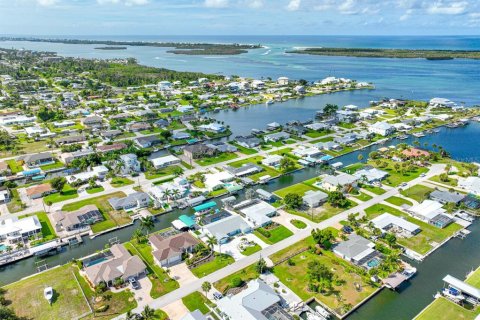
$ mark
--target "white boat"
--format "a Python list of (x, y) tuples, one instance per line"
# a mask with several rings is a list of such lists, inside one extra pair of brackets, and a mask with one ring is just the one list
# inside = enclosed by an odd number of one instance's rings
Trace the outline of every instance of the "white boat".
[(310, 312), (308, 312), (307, 315), (307, 320), (326, 320), (323, 317), (317, 314)]
[(44, 290), (44, 295), (45, 299), (47, 299), (50, 305), (52, 303), (53, 293), (53, 288), (51, 287), (46, 287)]
[(315, 309), (316, 312), (320, 314), (320, 315), (326, 319), (328, 319), (330, 317), (330, 313), (327, 310), (320, 306), (316, 306)]
[(269, 100), (265, 102), (267, 103), (265, 104), (270, 105), (274, 103), (274, 100)]

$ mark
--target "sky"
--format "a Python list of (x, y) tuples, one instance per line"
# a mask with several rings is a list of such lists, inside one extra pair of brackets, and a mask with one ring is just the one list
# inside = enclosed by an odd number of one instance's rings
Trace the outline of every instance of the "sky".
[(480, 0), (0, 0), (0, 34), (7, 35), (179, 35), (476, 35), (480, 34)]

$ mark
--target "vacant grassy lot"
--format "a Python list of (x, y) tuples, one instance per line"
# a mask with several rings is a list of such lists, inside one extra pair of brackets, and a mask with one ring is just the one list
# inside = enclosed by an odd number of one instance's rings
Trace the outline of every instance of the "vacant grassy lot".
[(121, 211), (117, 211), (112, 208), (108, 202), (108, 199), (115, 197), (124, 197), (127, 195), (123, 192), (117, 192), (97, 197), (83, 200), (76, 202), (64, 205), (62, 209), (64, 211), (74, 211), (79, 209), (87, 205), (91, 204), (96, 205), (102, 214), (105, 220), (94, 224), (90, 227), (95, 234), (96, 233), (110, 229), (114, 227), (123, 225), (127, 224), (131, 222), (131, 218), (125, 212)]
[(202, 314), (207, 314), (210, 310), (207, 305), (212, 303), (203, 295), (203, 294), (197, 291), (196, 291), (182, 298), (182, 301), (186, 308), (190, 311), (194, 311), (198, 309)]
[(317, 191), (319, 190), (314, 187), (303, 183), (298, 183), (282, 189), (275, 191), (274, 193), (280, 197), (283, 198), (288, 194), (293, 193), (300, 194), (298, 195), (302, 196), (308, 191)]
[(478, 288), (480, 288), (480, 267), (479, 267), (468, 277), (467, 278), (465, 282), (469, 284)]
[[(367, 279), (360, 276), (358, 270), (347, 262), (337, 257), (331, 251), (325, 251), (320, 255), (306, 251), (291, 258), (290, 263), (284, 262), (274, 267), (273, 272), (282, 282), (299, 296), (302, 300), (306, 300), (312, 297), (316, 298), (340, 314), (345, 314), (348, 305), (354, 306), (372, 294), (377, 289), (367, 284)], [(333, 291), (323, 294), (310, 292), (308, 288), (308, 263), (315, 260), (324, 265), (341, 279), (343, 283), (339, 285), (334, 285)], [(306, 247), (313, 241), (310, 237), (288, 248), (279, 254), (292, 253), (297, 251), (301, 248)], [(361, 291), (356, 290), (355, 283), (361, 285)], [(339, 295), (343, 299), (338, 299)]]
[[(403, 173), (401, 171), (397, 171), (394, 166), (398, 164), (390, 160), (382, 159), (382, 163), (383, 162), (389, 163), (387, 167), (377, 167), (381, 170), (388, 172), (389, 176), (384, 180), (384, 183), (391, 186), (397, 186), (404, 182), (408, 182), (414, 179), (419, 177), (423, 173), (428, 172), (428, 169), (423, 167), (417, 167), (411, 171), (407, 171)], [(376, 166), (374, 161), (369, 161), (368, 163), (373, 166)]]
[(14, 159), (9, 160), (5, 161), (10, 169), (12, 174), (15, 174), (20, 172), (24, 170), (22, 165), (17, 161)]
[(440, 175), (438, 175), (430, 178), (429, 180), (442, 184), (450, 186), (455, 187), (458, 185), (458, 180), (449, 176), (447, 181), (443, 181), (440, 179)]
[(434, 226), (414, 218), (401, 211), (386, 205), (376, 204), (365, 210), (368, 219), (372, 219), (386, 212), (390, 213), (390, 214), (404, 218), (408, 221), (417, 225), (423, 230), (418, 234), (409, 238), (397, 238), (397, 243), (420, 254), (425, 254), (433, 248), (431, 242), (440, 243), (462, 228), (459, 224), (453, 223), (442, 229), (435, 227)]
[(414, 319), (419, 320), (449, 320), (453, 319), (460, 320), (473, 320), (478, 315), (480, 310), (475, 311), (471, 311), (464, 308), (460, 306), (445, 298), (442, 297), (437, 299), (433, 302), (420, 314)]
[(240, 278), (243, 282), (247, 282), (250, 280), (258, 278), (259, 275), (255, 268), (255, 264), (253, 264), (249, 266), (226, 277), (214, 283), (213, 284), (214, 287), (221, 292), (224, 293), (231, 287), (232, 280), (236, 278)]
[(388, 198), (385, 201), (397, 206), (408, 205), (408, 206), (412, 206), (414, 204), (410, 201), (400, 197), (393, 196)]
[(17, 189), (11, 189), (11, 198), (9, 202), (7, 203), (7, 207), (9, 212), (12, 213), (18, 212), (22, 210), (24, 205), (19, 196), (18, 191)]
[[(180, 170), (184, 171), (183, 170), (180, 166), (174, 165), (167, 167), (150, 171), (145, 172), (145, 177), (150, 180), (153, 179), (164, 178), (175, 177), (175, 173), (180, 172)], [(188, 165), (191, 169), (191, 166), (186, 163), (184, 164)]]
[(121, 177), (113, 177), (110, 183), (112, 187), (117, 188), (129, 185), (132, 185), (134, 182), (131, 180), (127, 178)]
[(204, 166), (206, 166), (219, 163), (238, 158), (238, 155), (234, 153), (221, 153), (220, 155), (213, 157), (208, 157), (197, 160), (196, 161), (199, 165)]
[(192, 273), (199, 278), (203, 277), (220, 269), (228, 265), (233, 263), (235, 260), (230, 255), (222, 254), (216, 254), (215, 259), (211, 261), (201, 265), (195, 268), (191, 269)]
[(308, 219), (314, 222), (318, 223), (334, 216), (341, 212), (342, 212), (358, 205), (352, 201), (348, 201), (347, 206), (342, 208), (340, 207), (334, 207), (329, 203), (324, 203), (321, 207), (317, 208), (312, 212), (310, 210), (306, 211), (295, 210), (291, 209), (285, 209), (288, 213), (300, 216)]
[[(65, 265), (45, 272), (27, 279), (16, 282), (4, 287), (7, 291), (5, 295), (6, 299), (11, 301), (11, 305), (18, 315), (40, 320), (63, 319), (72, 319), (81, 315), (89, 311), (89, 307), (82, 294), (81, 289), (74, 277), (73, 273), (76, 268), (69, 265)], [(43, 295), (43, 291), (46, 286), (51, 286), (54, 290), (54, 296), (51, 307)]]
[(258, 231), (260, 229), (267, 230), (267, 229), (263, 228), (259, 228), (254, 231), (254, 234), (263, 241), (268, 244), (273, 244), (285, 239), (293, 235), (293, 232), (288, 229), (284, 226), (282, 225), (278, 225), (278, 226), (272, 229), (268, 229), (270, 236), (268, 237), (265, 236)]
[(67, 200), (73, 199), (78, 197), (78, 195), (77, 190), (68, 184), (65, 184), (62, 190), (62, 192), (57, 192), (44, 197), (43, 200), (46, 203), (50, 202), (53, 203), (61, 202)]
[(415, 185), (405, 190), (401, 190), (401, 194), (418, 202), (422, 202), (428, 198), (428, 195), (435, 189), (420, 185)]

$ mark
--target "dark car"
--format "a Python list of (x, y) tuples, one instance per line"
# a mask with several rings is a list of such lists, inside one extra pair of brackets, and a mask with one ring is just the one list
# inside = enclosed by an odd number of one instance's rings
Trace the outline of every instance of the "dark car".
[(353, 229), (349, 226), (344, 226), (342, 229), (343, 232), (349, 234), (353, 232)]
[(140, 288), (140, 285), (138, 281), (134, 278), (129, 278), (129, 283), (131, 284), (132, 288), (136, 290)]

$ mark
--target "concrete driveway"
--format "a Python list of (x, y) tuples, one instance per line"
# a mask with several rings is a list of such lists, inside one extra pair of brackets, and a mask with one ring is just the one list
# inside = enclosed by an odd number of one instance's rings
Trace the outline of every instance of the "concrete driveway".
[(184, 316), (189, 313), (189, 310), (186, 308), (181, 299), (178, 300), (173, 302), (163, 307), (162, 310), (168, 315), (169, 319), (174, 320), (179, 320)]
[(143, 277), (137, 279), (140, 285), (140, 288), (136, 290), (132, 288), (131, 288), (130, 284), (129, 286), (131, 290), (134, 294), (134, 296), (138, 304), (138, 307), (143, 309), (144, 306), (152, 302), (153, 300), (150, 295), (150, 292), (152, 288), (152, 284), (150, 280), (147, 276), (143, 276)]
[(170, 276), (179, 283), (180, 287), (184, 285), (192, 282), (198, 279), (195, 275), (192, 274), (192, 273), (185, 263), (181, 263), (176, 265), (169, 267), (170, 271)]

